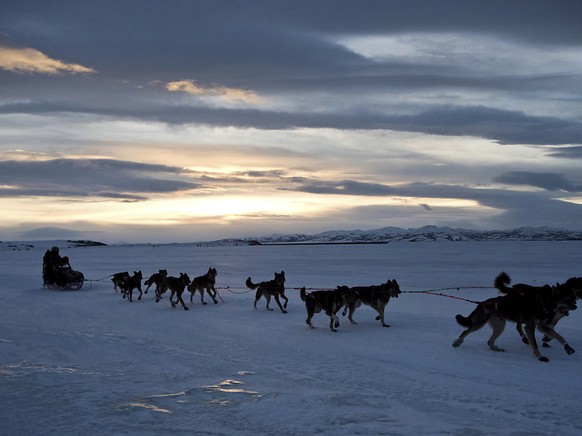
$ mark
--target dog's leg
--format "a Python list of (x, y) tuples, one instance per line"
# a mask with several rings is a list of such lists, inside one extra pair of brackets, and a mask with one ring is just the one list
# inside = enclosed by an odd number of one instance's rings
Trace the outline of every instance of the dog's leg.
[(168, 289), (168, 284), (166, 283), (164, 283), (160, 285), (159, 289), (156, 289), (156, 303), (160, 301), (161, 300), (163, 295)]
[(574, 353), (575, 351), (566, 341), (563, 337), (556, 332), (551, 326), (544, 324), (538, 324), (538, 328), (541, 332), (550, 337), (555, 339), (563, 346), (566, 353), (570, 355)]
[(522, 323), (517, 323), (516, 325), (516, 329), (521, 338), (522, 342), (527, 345), (529, 345), (529, 342), (527, 337), (523, 330), (523, 328)]
[(492, 329), (492, 334), (487, 343), (491, 350), (499, 352), (505, 351), (504, 349), (499, 347), (494, 344), (497, 339), (503, 332), (506, 325), (506, 320), (496, 316), (494, 316), (489, 319), (489, 323)]
[[(568, 312), (566, 312), (555, 316), (551, 324), (551, 326), (555, 333), (555, 328), (558, 322), (561, 318), (565, 316), (569, 316)], [(548, 343), (553, 339), (548, 334), (544, 334), (543, 338), (542, 339), (542, 346), (545, 347), (549, 348), (550, 344)]]
[(257, 309), (257, 303), (260, 299), (262, 295), (262, 291), (261, 287), (258, 287), (256, 292), (254, 304), (254, 308)]
[(282, 297), (285, 301), (285, 303), (283, 305), (284, 308), (286, 309), (289, 300), (288, 299), (283, 292), (282, 294), (281, 292), (281, 299)]
[(543, 338), (542, 339), (542, 347), (549, 348), (550, 348), (550, 342), (552, 339), (552, 338), (544, 334)]
[[(206, 291), (211, 298), (215, 305), (216, 303), (217, 305), (216, 295), (217, 293), (213, 286), (210, 286), (206, 288)], [(214, 293), (214, 294), (212, 293), (213, 291)]]
[[(279, 296), (278, 294), (275, 294), (274, 298), (282, 313), (287, 313), (287, 312), (282, 305), (280, 301)], [(286, 302), (285, 305), (286, 307)]]
[(266, 308), (267, 310), (271, 311), (275, 310), (269, 307), (271, 300), (271, 295), (270, 295), (267, 290), (265, 293), (266, 301), (267, 299)]
[[(358, 324), (354, 319), (353, 321), (353, 316), (355, 312), (356, 308), (356, 304), (355, 303), (351, 303), (348, 305), (346, 305), (346, 309), (347, 307), (349, 311), (348, 314), (348, 318), (351, 324)], [(348, 307), (349, 305), (349, 309)]]
[(205, 288), (203, 287), (199, 289), (201, 295), (200, 298), (201, 302), (203, 305), (207, 305), (207, 304), (204, 300), (204, 295), (205, 289), (207, 293), (208, 292), (208, 288)]
[(138, 302), (140, 300), (141, 300), (143, 292), (142, 293), (141, 285), (137, 288), (139, 292)]
[(337, 328), (335, 328), (335, 325), (338, 325), (339, 327), (339, 322), (336, 321), (334, 315), (330, 315), (330, 328), (332, 332), (337, 332)]
[(310, 297), (308, 296), (305, 302), (307, 312), (307, 316), (306, 323), (311, 329), (315, 328), (312, 323), (311, 321), (314, 315), (315, 311), (313, 306), (313, 302), (310, 301)]
[(330, 309), (325, 311), (326, 315), (330, 316), (330, 330), (336, 332), (338, 327), (339, 327), (339, 319), (336, 314), (332, 309)]
[(380, 316), (380, 320), (383, 327), (390, 327), (390, 325), (386, 324), (385, 321), (385, 310), (386, 304), (382, 303), (380, 303), (378, 310)]
[(312, 329), (314, 329), (315, 328), (312, 323), (311, 321), (313, 316), (313, 313), (310, 313), (308, 310), (308, 316), (306, 320), (306, 324)]
[(549, 359), (541, 354), (538, 347), (535, 337), (535, 322), (531, 321), (525, 324), (525, 331), (531, 348), (534, 355), (537, 359), (543, 362), (549, 362)]
[[(176, 291), (177, 299), (175, 303), (177, 304), (179, 301), (180, 303), (184, 309), (185, 310), (189, 310), (189, 309), (185, 304), (185, 303), (182, 298), (182, 294), (184, 290), (182, 289), (183, 290), (178, 290)], [(175, 307), (175, 304), (174, 305)]]
[(479, 309), (477, 309), (466, 318), (459, 315), (455, 316), (458, 323), (466, 328), (457, 339), (453, 342), (452, 347), (459, 347), (463, 343), (465, 338), (470, 334), (479, 330), (485, 325), (489, 318), (487, 317), (483, 318), (481, 313), (476, 311)]
[(378, 315), (375, 319), (380, 321), (383, 327), (389, 327), (389, 325), (384, 322), (384, 311), (385, 305), (383, 302), (377, 301), (373, 302), (370, 306), (378, 313)]

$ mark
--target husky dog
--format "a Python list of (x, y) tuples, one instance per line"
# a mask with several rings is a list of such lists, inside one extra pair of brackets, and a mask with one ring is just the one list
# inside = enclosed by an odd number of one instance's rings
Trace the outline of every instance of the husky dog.
[(208, 304), (204, 300), (204, 292), (205, 290), (216, 305), (217, 303), (216, 297), (217, 293), (215, 287), (215, 283), (217, 274), (217, 270), (211, 267), (205, 275), (199, 276), (194, 278), (191, 283), (188, 287), (190, 294), (190, 301), (191, 303), (194, 295), (198, 290), (200, 293), (201, 303), (204, 305)]
[(385, 309), (391, 297), (397, 298), (401, 291), (396, 279), (388, 280), (385, 284), (370, 286), (361, 286), (349, 288), (346, 304), (342, 314), (344, 317), (349, 310), (348, 318), (352, 324), (358, 324), (353, 319), (353, 315), (355, 311), (362, 303), (371, 307), (378, 313), (376, 320), (380, 320), (382, 327), (390, 327), (385, 322), (384, 315)]
[(123, 298), (127, 298), (129, 302), (132, 302), (133, 290), (136, 289), (139, 291), (139, 295), (138, 300), (141, 300), (142, 295), (141, 282), (142, 278), (142, 274), (141, 270), (139, 271), (134, 271), (133, 277), (128, 276), (123, 282), (119, 283)]
[[(576, 309), (575, 301), (582, 298), (582, 277), (571, 277), (564, 284), (557, 283), (553, 288), (555, 294), (562, 295), (564, 299), (569, 299), (568, 303), (561, 306), (554, 317), (551, 324), (554, 328), (562, 317), (569, 316), (569, 311)], [(542, 345), (545, 347), (550, 347), (549, 343), (552, 338), (544, 334), (542, 341)]]
[[(281, 273), (274, 273), (274, 279), (270, 281), (266, 281), (255, 284), (251, 281), (251, 277), (248, 277), (246, 281), (246, 286), (250, 289), (257, 289), (254, 302), (254, 308), (257, 309), (257, 303), (260, 299), (264, 295), (267, 301), (266, 306), (267, 309), (273, 311), (269, 307), (272, 295), (273, 296), (282, 313), (287, 313), (286, 308), (288, 303), (288, 299), (285, 295), (285, 289), (284, 285), (285, 281), (285, 274), (283, 270)], [(285, 301), (284, 305), (281, 304), (280, 299), (282, 297)]]
[(147, 294), (150, 287), (155, 284), (156, 285), (155, 290), (156, 293), (158, 293), (163, 282), (167, 276), (167, 270), (165, 269), (158, 269), (160, 270), (156, 273), (152, 274), (145, 282), (144, 280), (144, 285), (147, 286), (144, 292), (145, 293)]
[(314, 328), (311, 321), (315, 313), (319, 313), (323, 310), (330, 318), (330, 330), (336, 333), (339, 326), (339, 318), (336, 314), (346, 303), (346, 299), (351, 290), (346, 286), (339, 286), (337, 289), (329, 291), (314, 291), (310, 293), (306, 293), (306, 289), (304, 286), (300, 291), (300, 298), (305, 302), (307, 313), (306, 323), (310, 328)]
[[(184, 309), (185, 310), (189, 310), (182, 299), (182, 295), (186, 287), (190, 282), (189, 276), (185, 273), (180, 273), (179, 277), (168, 276), (164, 281), (161, 287), (159, 292), (156, 293), (156, 303), (160, 301), (162, 295), (163, 295), (169, 288), (171, 292), (170, 297), (170, 302), (174, 308), (179, 301)], [(177, 297), (176, 302), (172, 301), (175, 294)]]
[(114, 287), (115, 292), (118, 292), (118, 286), (120, 290), (121, 288), (121, 284), (125, 282), (130, 276), (127, 270), (123, 272), (119, 272), (114, 274), (111, 280), (112, 280)]
[(522, 294), (518, 293), (491, 298), (478, 304), (474, 311), (467, 317), (456, 315), (457, 322), (467, 329), (452, 343), (453, 347), (457, 347), (462, 344), (466, 336), (480, 329), (488, 322), (493, 331), (487, 345), (494, 351), (505, 351), (495, 345), (496, 339), (502, 334), (507, 320), (525, 325), (525, 330), (529, 344), (535, 357), (541, 361), (548, 363), (549, 359), (540, 353), (535, 338), (535, 331), (536, 327), (543, 333), (557, 340), (564, 348), (567, 354), (572, 354), (576, 351), (553, 328), (552, 321), (557, 313), (561, 311), (566, 307), (575, 307), (570, 296), (566, 296), (558, 292), (553, 292), (551, 287), (548, 293), (544, 286), (539, 289), (531, 289), (526, 293)]
[[(564, 317), (569, 315), (569, 310), (576, 310), (575, 300), (582, 297), (582, 278), (578, 277), (573, 277), (569, 279), (563, 284), (558, 283), (554, 286), (545, 285), (540, 287), (521, 283), (508, 287), (512, 280), (506, 272), (502, 272), (494, 279), (494, 286), (502, 293), (508, 295), (526, 295), (531, 292), (544, 293), (553, 293), (557, 298), (561, 298), (567, 304), (558, 305), (557, 310), (555, 310), (553, 319), (549, 322), (554, 329), (559, 320)], [(517, 323), (516, 328), (522, 340), (525, 344), (529, 344), (528, 338), (523, 329), (522, 323)], [(548, 335), (544, 335), (542, 341), (543, 347), (549, 347), (548, 342), (552, 339)]]

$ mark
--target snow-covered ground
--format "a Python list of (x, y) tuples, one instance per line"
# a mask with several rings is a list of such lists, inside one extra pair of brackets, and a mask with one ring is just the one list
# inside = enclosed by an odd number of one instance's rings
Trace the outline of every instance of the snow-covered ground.
[[(404, 291), (452, 287), (489, 286), (500, 271), (506, 270), (515, 281), (535, 284), (552, 283), (581, 275), (582, 242), (437, 242), (383, 244), (379, 245), (199, 247), (195, 245), (125, 246), (70, 248), (63, 242), (61, 254), (70, 256), (72, 265), (89, 279), (81, 290), (66, 292), (41, 289), (41, 258), (52, 243), (0, 244), (0, 431), (2, 435), (69, 434), (308, 435), (312, 434), (361, 435), (466, 435), (581, 434), (582, 342), (582, 310), (576, 311), (558, 325), (558, 330), (578, 352), (569, 357), (558, 344), (543, 350), (550, 363), (537, 362), (510, 324), (497, 343), (508, 351), (495, 354), (484, 344), (490, 333), (488, 326), (468, 338), (458, 350), (450, 345), (463, 329), (454, 320), (455, 313), (468, 314), (475, 306), (463, 300), (407, 292), (389, 303), (386, 319), (391, 328), (382, 328), (370, 308), (362, 307), (355, 313), (356, 326), (343, 319), (338, 333), (329, 332), (326, 315), (316, 314), (313, 331), (305, 325), (306, 311), (295, 288), (379, 284), (395, 277)], [(120, 271), (141, 269), (145, 277), (163, 267), (173, 276), (186, 271), (191, 277), (205, 273), (210, 265), (218, 269), (217, 286), (225, 303), (202, 305), (196, 298), (188, 311), (171, 307), (167, 297), (156, 305), (152, 292), (131, 304), (115, 293), (108, 275)], [(275, 271), (285, 270), (290, 301), (287, 314), (266, 311), (262, 300), (257, 311), (252, 308), (254, 292), (245, 293), (244, 282), (249, 275), (256, 281), (271, 279)], [(454, 296), (480, 300), (496, 295), (494, 288), (445, 291)]]

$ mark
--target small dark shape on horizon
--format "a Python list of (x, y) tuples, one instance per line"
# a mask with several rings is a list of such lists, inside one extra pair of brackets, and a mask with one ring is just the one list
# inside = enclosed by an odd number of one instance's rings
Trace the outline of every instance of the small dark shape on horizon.
[(67, 242), (72, 244), (76, 247), (80, 247), (99, 246), (107, 246), (107, 244), (100, 242), (88, 240), (68, 240)]

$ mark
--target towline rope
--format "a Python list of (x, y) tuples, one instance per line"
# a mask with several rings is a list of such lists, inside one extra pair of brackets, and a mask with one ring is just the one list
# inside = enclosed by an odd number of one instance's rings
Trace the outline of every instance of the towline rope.
[[(491, 286), (455, 286), (453, 287), (447, 287), (423, 290), (402, 290), (401, 294), (425, 294), (444, 297), (469, 302), (475, 304), (479, 304), (482, 302), (444, 293), (440, 291), (458, 291), (470, 289), (496, 289)], [(215, 287), (218, 296), (224, 304), (224, 301), (218, 292), (218, 290), (225, 290), (233, 294), (240, 295), (252, 292), (254, 289), (242, 287), (236, 287), (227, 286), (223, 287)], [(333, 291), (338, 288), (310, 287), (285, 287), (285, 290), (299, 290), (304, 289), (307, 291)], [(100, 282), (114, 276), (114, 274), (112, 274), (99, 279), (85, 279), (86, 282)]]
[(98, 279), (84, 279), (84, 281), (95, 282), (99, 282), (104, 280), (108, 278), (110, 278), (114, 276), (114, 274), (112, 274), (105, 277)]
[(403, 293), (433, 293), (435, 292), (453, 290), (460, 291), (464, 289), (495, 289), (494, 287), (490, 286), (456, 286), (457, 287), (434, 288), (436, 289), (421, 290), (413, 291), (415, 290), (407, 291), (400, 291)]
[(455, 299), (472, 303), (476, 304), (480, 304), (482, 302), (451, 295), (438, 292), (430, 291), (402, 291), (402, 293), (418, 293), (430, 295), (439, 296)]
[[(468, 302), (475, 304), (479, 304), (482, 302), (474, 300), (443, 293), (442, 291), (452, 290), (459, 291), (469, 289), (496, 289), (491, 286), (456, 286), (454, 287), (448, 287), (424, 290), (404, 290), (400, 292), (403, 294), (407, 293), (412, 294), (426, 294), (450, 298)], [(224, 289), (231, 293), (239, 295), (245, 294), (253, 291), (253, 289), (246, 289), (243, 287), (233, 287), (228, 286), (224, 287), (216, 287), (216, 289)], [(307, 291), (333, 291), (338, 288), (329, 288), (297, 287), (285, 287), (285, 290), (300, 290), (304, 288)], [(241, 289), (241, 291), (235, 291), (235, 289)]]
[(473, 300), (444, 293), (440, 291), (452, 290), (456, 291), (460, 291), (464, 289), (496, 289), (491, 286), (459, 286), (457, 287), (451, 287), (432, 289), (427, 290), (407, 291), (400, 291), (403, 293), (415, 293), (432, 295), (445, 297), (459, 300), (469, 302), (475, 304), (480, 304), (480, 301)]

